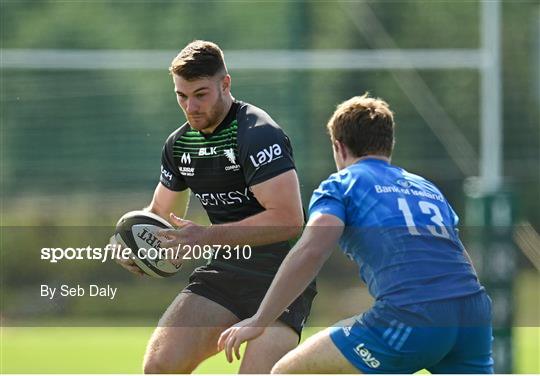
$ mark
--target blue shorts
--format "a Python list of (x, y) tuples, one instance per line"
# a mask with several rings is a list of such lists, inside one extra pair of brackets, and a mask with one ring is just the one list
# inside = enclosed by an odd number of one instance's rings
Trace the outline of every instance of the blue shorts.
[(460, 374), (465, 373), (493, 373), (491, 310), (491, 300), (484, 291), (470, 296), (446, 300), (397, 307), (383, 301), (377, 301), (370, 310), (330, 330), (330, 336), (337, 347), (350, 362), (363, 373), (391, 373), (410, 374), (425, 368), (432, 373)]

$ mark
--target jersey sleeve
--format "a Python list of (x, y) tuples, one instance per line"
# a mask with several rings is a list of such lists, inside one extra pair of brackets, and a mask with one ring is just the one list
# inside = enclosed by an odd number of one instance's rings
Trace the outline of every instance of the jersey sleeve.
[(172, 134), (167, 140), (162, 150), (161, 163), (161, 168), (160, 181), (164, 186), (173, 191), (182, 191), (188, 188), (184, 179), (182, 175), (178, 171), (178, 169), (175, 164), (173, 150), (174, 138)]
[(295, 168), (290, 141), (283, 131), (278, 127), (270, 123), (266, 124), (262, 123), (248, 128), (238, 139), (240, 162), (242, 166), (246, 185), (251, 186), (264, 182), (287, 171)]
[(334, 174), (320, 184), (318, 188), (314, 191), (309, 204), (309, 218), (316, 213), (333, 215), (339, 218), (344, 223), (346, 223), (346, 207), (342, 193), (341, 194), (340, 184), (336, 174)]

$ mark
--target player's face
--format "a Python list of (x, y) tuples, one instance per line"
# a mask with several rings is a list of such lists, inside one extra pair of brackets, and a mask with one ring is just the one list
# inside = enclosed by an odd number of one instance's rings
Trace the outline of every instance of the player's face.
[(209, 133), (213, 131), (224, 117), (227, 110), (227, 96), (230, 95), (229, 89), (230, 85), (230, 76), (226, 75), (225, 77), (218, 75), (211, 77), (206, 77), (193, 80), (187, 80), (177, 75), (173, 75), (174, 85), (178, 103), (182, 109), (191, 127), (205, 133)]

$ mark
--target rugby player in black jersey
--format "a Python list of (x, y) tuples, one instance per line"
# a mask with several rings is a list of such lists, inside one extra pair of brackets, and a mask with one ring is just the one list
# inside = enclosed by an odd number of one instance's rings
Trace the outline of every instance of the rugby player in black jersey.
[[(303, 213), (298, 182), (289, 139), (268, 114), (253, 105), (238, 101), (230, 94), (231, 80), (225, 65), (222, 51), (213, 42), (195, 41), (186, 46), (172, 62), (170, 69), (178, 102), (188, 120), (167, 138), (162, 154), (161, 177), (148, 210), (172, 222), (179, 229), (164, 231), (168, 240), (162, 247), (174, 247), (179, 244), (196, 245), (245, 244), (253, 246), (250, 258), (227, 255), (225, 251), (192, 273), (188, 285), (171, 304), (162, 317), (149, 342), (144, 360), (144, 373), (190, 373), (203, 361), (217, 352), (217, 340), (223, 330), (255, 313), (275, 274), (290, 248), (289, 241), (298, 235), (303, 226)], [(316, 293), (313, 283), (282, 315), (278, 324), (253, 341), (249, 342), (240, 369), (240, 373), (269, 373), (274, 363), (298, 344), (301, 331)], [(176, 200), (190, 188), (208, 214), (212, 226), (201, 226), (183, 219), (172, 213)], [(135, 273), (142, 273), (131, 261), (121, 260), (122, 266)]]

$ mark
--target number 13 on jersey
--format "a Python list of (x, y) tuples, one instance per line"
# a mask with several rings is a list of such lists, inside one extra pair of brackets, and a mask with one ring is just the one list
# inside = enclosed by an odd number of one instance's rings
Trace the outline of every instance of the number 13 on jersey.
[[(449, 233), (443, 221), (443, 217), (438, 206), (428, 201), (421, 200), (417, 203), (421, 213), (430, 217), (431, 224), (427, 224), (426, 227), (431, 234), (435, 236), (449, 239), (450, 237)], [(415, 235), (421, 235), (417, 227), (407, 200), (404, 198), (398, 198), (398, 208), (402, 213), (410, 234)]]

